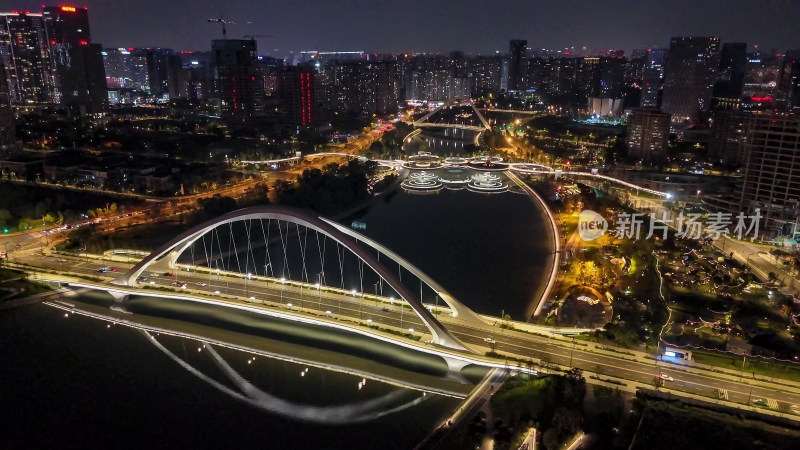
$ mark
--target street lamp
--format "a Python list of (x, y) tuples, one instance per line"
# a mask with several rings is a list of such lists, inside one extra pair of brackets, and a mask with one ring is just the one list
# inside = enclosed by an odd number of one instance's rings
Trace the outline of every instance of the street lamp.
[(569, 365), (571, 369), (572, 367), (573, 355), (576, 343), (575, 342), (575, 338), (576, 337), (572, 336), (573, 346), (570, 355), (570, 361)]
[(249, 281), (251, 278), (251, 273), (247, 273), (246, 280), (245, 279), (246, 291), (246, 297), (249, 297)]

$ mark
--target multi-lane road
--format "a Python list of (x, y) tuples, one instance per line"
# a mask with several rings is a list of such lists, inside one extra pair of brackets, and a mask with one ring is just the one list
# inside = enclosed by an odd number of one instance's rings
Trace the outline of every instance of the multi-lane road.
[[(787, 412), (800, 406), (800, 384), (795, 389), (785, 384), (768, 385), (753, 382), (746, 376), (740, 381), (735, 377), (719, 375), (687, 365), (676, 369), (674, 365), (656, 360), (649, 361), (600, 351), (580, 341), (573, 343), (560, 339), (501, 328), (498, 323), (468, 322), (450, 316), (444, 311), (438, 317), (457, 338), (481, 354), (491, 349), (524, 360), (544, 361), (564, 367), (577, 367), (605, 378), (630, 381), (652, 386), (655, 378), (662, 374), (674, 380), (664, 382), (666, 387), (694, 394), (748, 404), (760, 398), (772, 409)], [(365, 298), (343, 291), (317, 289), (312, 285), (301, 286), (257, 277), (250, 279), (192, 271), (175, 271), (172, 276), (147, 272), (142, 285), (156, 287), (169, 287), (189, 294), (194, 293), (216, 296), (230, 301), (232, 296), (243, 302), (256, 305), (266, 302), (294, 310), (316, 311), (320, 314), (356, 320), (365, 325), (386, 326), (407, 330), (412, 329), (414, 334), (427, 334), (427, 329), (410, 308), (369, 298)], [(111, 278), (115, 272), (100, 273), (99, 268), (106, 267), (123, 272), (134, 263), (119, 263), (70, 258), (66, 263), (57, 256), (43, 256), (38, 252), (19, 251), (12, 255), (12, 260), (56, 271), (66, 270), (77, 275)], [(185, 288), (173, 285), (185, 283)]]

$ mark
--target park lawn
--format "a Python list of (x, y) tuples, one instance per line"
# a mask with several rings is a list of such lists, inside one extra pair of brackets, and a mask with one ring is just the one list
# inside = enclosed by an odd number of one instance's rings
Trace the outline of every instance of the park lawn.
[[(773, 378), (781, 378), (796, 381), (800, 381), (800, 366), (791, 364), (773, 363), (760, 359), (752, 358), (747, 358), (744, 370), (744, 377), (749, 375), (752, 379), (752, 373)], [(692, 355), (695, 362), (708, 365), (729, 369), (742, 370), (743, 357), (735, 355), (727, 355), (699, 350), (693, 350)]]
[[(743, 449), (747, 448), (782, 449), (796, 448), (800, 434), (797, 430), (768, 424), (734, 415), (672, 401), (653, 399), (637, 399), (635, 403), (637, 410), (642, 411), (642, 417), (635, 441), (630, 447), (634, 449), (680, 449), (685, 448), (708, 449)], [(639, 418), (632, 416), (632, 421)]]

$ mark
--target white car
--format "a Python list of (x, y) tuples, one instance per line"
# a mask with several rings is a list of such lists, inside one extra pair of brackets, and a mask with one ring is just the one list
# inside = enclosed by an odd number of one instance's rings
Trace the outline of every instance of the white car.
[(661, 373), (660, 375), (659, 373), (659, 377), (664, 380), (667, 381), (673, 382), (674, 380), (674, 378), (666, 374)]
[(484, 337), (484, 342), (485, 342), (489, 344), (495, 344), (496, 342), (497, 341), (491, 338), (487, 337), (485, 339)]

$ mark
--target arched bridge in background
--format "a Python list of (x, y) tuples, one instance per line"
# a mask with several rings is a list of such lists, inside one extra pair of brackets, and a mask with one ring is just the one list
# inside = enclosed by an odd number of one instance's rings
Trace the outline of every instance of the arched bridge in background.
[[(336, 253), (339, 257), (339, 271), (343, 272), (343, 259), (339, 250), (352, 252), (357, 258), (363, 293), (363, 265), (368, 266), (379, 278), (379, 284), (384, 282), (410, 306), (432, 334), (434, 343), (456, 349), (469, 350), (466, 346), (450, 333), (423, 304), (421, 299), (423, 284), (433, 291), (452, 310), (452, 315), (463, 320), (483, 322), (481, 318), (451, 295), (441, 286), (419, 269), (396, 253), (363, 235), (327, 219), (317, 217), (296, 209), (273, 206), (262, 206), (242, 209), (225, 214), (189, 229), (166, 243), (143, 259), (126, 273), (113, 282), (117, 285), (136, 286), (138, 278), (148, 271), (171, 271), (176, 267), (180, 256), (201, 239), (206, 256), (208, 252), (204, 236), (211, 234), (211, 258), (205, 256), (209, 269), (213, 270), (212, 262), (221, 259), (213, 255), (215, 237), (219, 253), (223, 251), (219, 242), (219, 228), (228, 225), (229, 238), (234, 241), (233, 248), (237, 249), (232, 223), (243, 222), (246, 230), (246, 254), (245, 272), (249, 266), (253, 238), (258, 241), (262, 236), (267, 258), (271, 259), (269, 248), (270, 242), (280, 241), (284, 266), (286, 271), (288, 241), (290, 233), (297, 236), (299, 252), (302, 260), (301, 282), (310, 282), (306, 266), (306, 258), (314, 246), (319, 250), (322, 270), (317, 276), (320, 285), (326, 281), (324, 257), (328, 239), (336, 243)], [(402, 270), (409, 272), (420, 281), (420, 297), (416, 296), (402, 280)], [(265, 276), (269, 276), (267, 269), (276, 261), (270, 261), (263, 264)], [(277, 226), (279, 236), (270, 236), (267, 231)], [(313, 232), (310, 248), (308, 244), (309, 232)], [(397, 264), (397, 272), (390, 268), (388, 264)], [(236, 265), (241, 268), (237, 253)], [(232, 270), (231, 266), (221, 268), (227, 271)], [(344, 274), (340, 273), (343, 288)], [(320, 244), (320, 235), (324, 240)], [(226, 256), (230, 261), (230, 252)], [(267, 222), (266, 230), (263, 222)]]
[[(483, 115), (474, 105), (471, 99), (455, 98), (450, 100), (443, 105), (433, 110), (421, 118), (413, 122), (414, 127), (437, 127), (463, 129), (468, 130), (481, 132), (490, 129), (490, 126)], [(462, 106), (470, 106), (474, 115), (478, 118), (481, 124), (480, 126), (476, 125), (460, 124), (456, 123), (452, 124), (448, 123), (437, 123), (429, 122), (432, 116), (441, 111), (453, 107), (459, 107)]]

